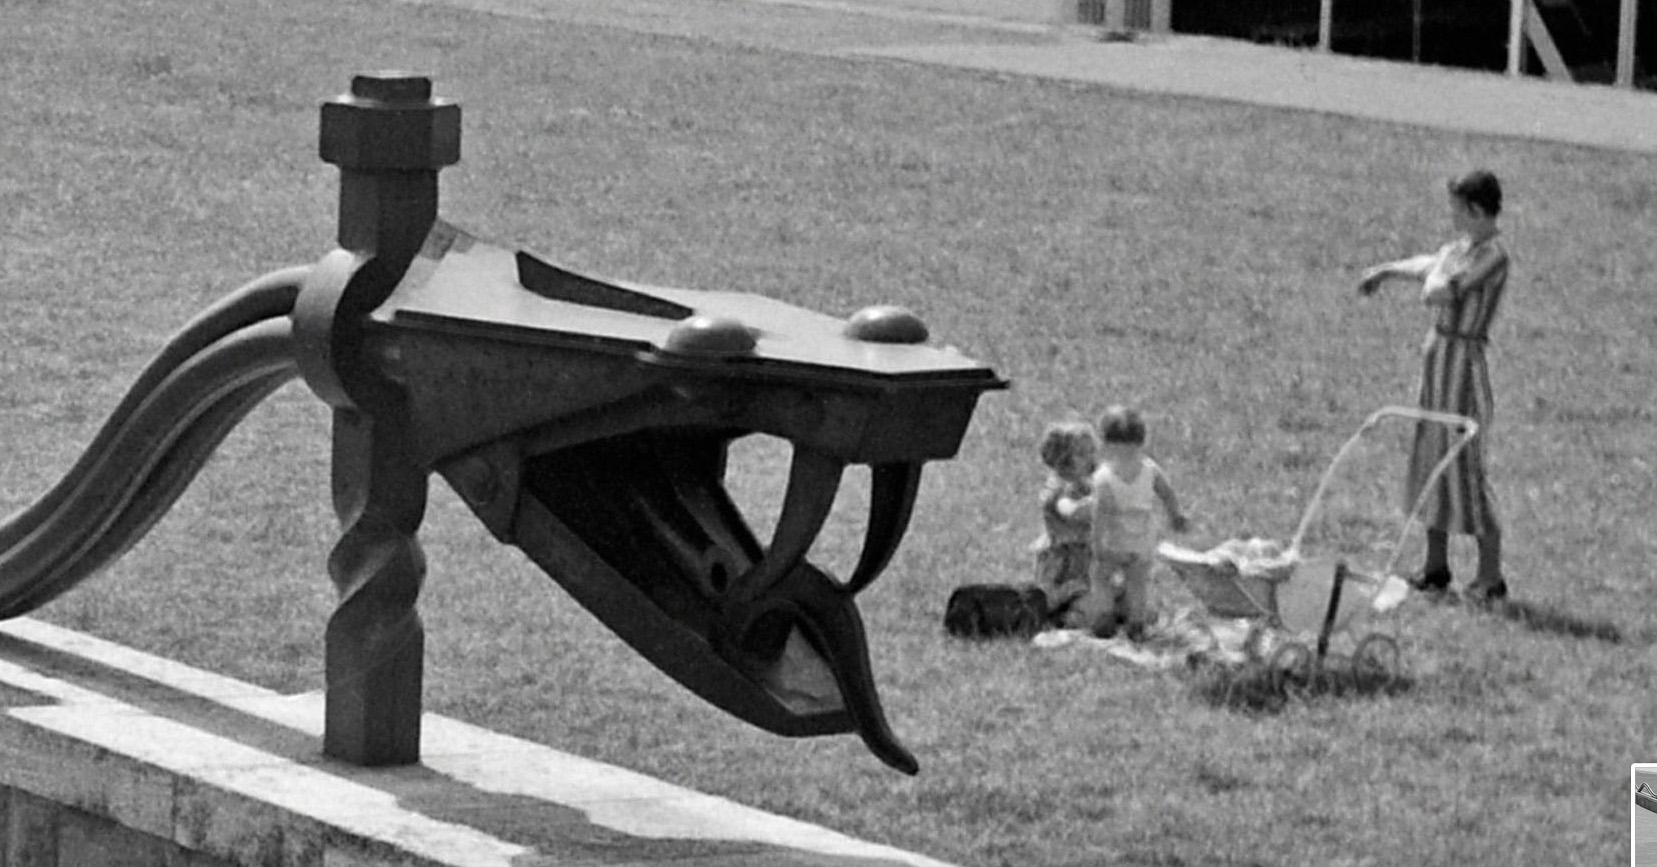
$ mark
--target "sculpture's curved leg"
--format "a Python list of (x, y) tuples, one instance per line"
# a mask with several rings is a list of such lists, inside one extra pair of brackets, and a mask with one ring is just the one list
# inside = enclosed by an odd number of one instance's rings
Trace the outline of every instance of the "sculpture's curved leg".
[[(251, 382), (274, 376), (291, 378), (297, 371), (289, 353), (288, 323), (280, 319), (245, 328), (219, 341), (179, 366), (117, 426), (106, 450), (80, 465), (54, 489), (57, 508), (48, 511), (26, 510), (17, 523), (30, 525), (0, 556), (0, 575), (4, 575), (0, 609), (17, 615), (9, 603), (13, 597), (45, 601), (70, 588), (60, 577), (69, 572), (121, 522), (132, 511), (134, 499), (197, 421), (225, 398)], [(211, 449), (219, 440), (202, 443), (199, 437), (182, 441)], [(147, 527), (158, 515), (153, 515), (137, 524)], [(164, 502), (147, 501), (164, 508), (172, 503), (170, 498)], [(206, 456), (189, 463), (199, 468)]]
[(427, 566), (416, 536), (427, 501), (427, 471), (410, 460), (405, 427), (394, 420), (376, 419), (352, 409), (336, 409), (334, 419), (333, 491), (335, 508), (345, 529), (327, 564), (341, 600), (326, 629), (326, 715), (324, 751), (330, 756), (361, 765), (411, 764), (419, 759), (424, 630), (415, 606)]
[(19, 616), (49, 601), (117, 559), (166, 512), (235, 424), (275, 388), (297, 375), (287, 315), (306, 269), (280, 271), (249, 284), (209, 309), (181, 330), (149, 365), (66, 476), (39, 500), (0, 523), (0, 618)]
[(906, 532), (918, 490), (922, 467), (921, 463), (887, 463), (874, 466), (872, 471), (871, 504), (864, 545), (855, 569), (847, 584), (847, 593), (855, 594), (873, 582), (884, 569)]
[(734, 582), (728, 596), (734, 604), (743, 604), (761, 596), (799, 564), (817, 537), (832, 508), (846, 463), (830, 455), (796, 445), (783, 506), (773, 533), (772, 543), (758, 563)]
[(213, 344), (241, 329), (270, 319), (285, 317), (291, 312), (299, 288), (311, 268), (304, 266), (273, 272), (246, 284), (195, 317), (170, 339), (161, 352), (149, 363), (61, 482), (31, 505), (0, 523), (0, 552), (13, 547), (18, 540), (34, 532), (47, 517), (59, 511), (79, 482), (111, 447), (138, 408), (186, 361), (208, 349)]
[[(34, 580), (23, 579), (21, 574), (6, 573), (8, 591), (0, 608), (0, 618), (20, 615), (47, 603), (113, 563), (143, 537), (181, 495), (232, 429), (274, 390), (293, 378), (292, 370), (285, 370), (253, 380), (225, 397), (188, 427), (145, 475), (128, 479), (124, 486), (136, 491), (97, 533), (84, 532), (73, 556), (56, 559), (51, 567), (38, 570)], [(72, 522), (82, 513), (72, 508), (64, 514)]]

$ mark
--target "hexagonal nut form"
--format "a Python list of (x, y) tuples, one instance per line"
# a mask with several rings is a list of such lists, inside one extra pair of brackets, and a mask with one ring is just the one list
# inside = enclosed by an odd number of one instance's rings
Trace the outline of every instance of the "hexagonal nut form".
[(385, 170), (396, 171), (435, 170), (458, 162), (460, 157), (460, 106), (444, 100), (432, 100), (422, 103), (389, 103), (343, 96), (323, 104), (321, 113), (320, 154), (322, 160), (348, 170), (368, 171)]

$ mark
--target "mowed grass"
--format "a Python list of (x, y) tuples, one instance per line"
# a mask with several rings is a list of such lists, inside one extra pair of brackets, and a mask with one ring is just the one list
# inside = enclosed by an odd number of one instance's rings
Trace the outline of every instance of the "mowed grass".
[[(0, 2), (0, 334), (3, 509), (22, 507), (66, 470), (140, 367), (193, 312), (260, 271), (318, 259), (332, 244), (336, 171), (316, 160), (317, 106), (360, 69), (425, 69), (465, 108), (464, 162), (443, 175), (446, 218), (583, 269), (652, 283), (758, 292), (835, 314), (892, 302), (920, 312), (937, 337), (992, 365), (1015, 386), (984, 398), (958, 459), (929, 468), (912, 529), (884, 579), (861, 597), (881, 693), (895, 729), (923, 763), (916, 779), (885, 769), (852, 736), (793, 741), (762, 733), (707, 707), (643, 662), (516, 553), (499, 547), (439, 481), (425, 525), (428, 709), (962, 865), (1610, 864), (1627, 853), (1627, 764), (1654, 759), (1652, 683), (1657, 682), (1652, 380), (1657, 159), (886, 62), (852, 61), (395, 3)], [(953, 642), (941, 632), (942, 603), (958, 583), (1026, 579), (1041, 471), (1033, 447), (1045, 421), (1124, 400), (1146, 409), (1154, 443), (1197, 522), (1189, 544), (1290, 532), (1324, 463), (1371, 408), (1411, 400), (1423, 313), (1404, 291), (1361, 304), (1350, 290), (1362, 265), (1432, 247), (1446, 236), (1441, 177), (1474, 164), (1493, 167), (1508, 185), (1507, 240), (1518, 257), (1493, 364), (1499, 416), (1491, 447), (1515, 593), (1541, 615), (1533, 623), (1411, 603), (1393, 621), (1408, 677), (1393, 693), (1321, 694), (1266, 707), (1216, 704), (1197, 675), (1146, 672), (1085, 650)], [(41, 617), (283, 690), (321, 687), (321, 635), (333, 598), (323, 565), (336, 531), (327, 503), (328, 424), (323, 406), (297, 383), (254, 412), (166, 518), (114, 568), (38, 612)], [(741, 444), (731, 484), (766, 520), (785, 472), (775, 444)], [(813, 555), (841, 570), (856, 557), (858, 486)], [(1578, 621), (1615, 626), (1617, 643), (1546, 627)], [(1169, 574), (1157, 575), (1159, 599), (1181, 601)]]

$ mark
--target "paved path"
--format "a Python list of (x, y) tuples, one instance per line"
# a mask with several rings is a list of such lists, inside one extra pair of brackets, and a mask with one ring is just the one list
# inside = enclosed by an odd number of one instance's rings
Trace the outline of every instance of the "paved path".
[[(1048, 34), (1063, 20), (1059, 11), (1063, 1), (1045, 0), (1019, 3), (1003, 0), (885, 0), (750, 0), (744, 2), (773, 6), (905, 21), (916, 21), (1009, 32)], [(1037, 14), (1030, 14), (1031, 9), (1037, 10)]]
[(1044, 45), (935, 45), (889, 46), (859, 50), (856, 54), (1096, 83), (1117, 87), (1323, 112), (1453, 130), (1551, 141), (1638, 152), (1657, 153), (1657, 95), (1599, 85), (1575, 85), (1475, 71), (1422, 66), (1254, 45), (1228, 40), (1178, 36), (1131, 43), (1070, 40)]
[(1095, 83), (1112, 87), (1340, 114), (1361, 118), (1642, 153), (1657, 153), (1657, 94), (1593, 85), (1572, 85), (1498, 74), (1317, 53), (1213, 38), (1182, 36), (1148, 37), (1134, 43), (1098, 41), (1094, 29), (1061, 22), (1068, 0), (503, 0), (403, 0), (415, 3), (439, 3), (494, 13), (720, 40), (818, 54), (885, 58)]

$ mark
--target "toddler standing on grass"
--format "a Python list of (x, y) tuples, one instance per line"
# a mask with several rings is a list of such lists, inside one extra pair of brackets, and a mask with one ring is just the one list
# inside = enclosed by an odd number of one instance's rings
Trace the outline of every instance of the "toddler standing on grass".
[(1092, 551), (1088, 595), (1083, 599), (1091, 631), (1102, 638), (1112, 636), (1120, 623), (1129, 639), (1140, 640), (1150, 620), (1146, 596), (1150, 569), (1157, 539), (1152, 517), (1155, 501), (1160, 500), (1172, 530), (1184, 533), (1189, 522), (1180, 508), (1174, 490), (1160, 466), (1142, 452), (1147, 432), (1138, 411), (1118, 405), (1107, 408), (1098, 426), (1103, 440), (1101, 459), (1092, 477)]
[(1040, 497), (1044, 534), (1036, 543), (1036, 583), (1047, 599), (1047, 619), (1050, 625), (1066, 625), (1068, 613), (1074, 603), (1088, 592), (1089, 578), (1091, 510), (1091, 477), (1096, 467), (1098, 446), (1095, 430), (1086, 422), (1072, 421), (1052, 424), (1045, 430), (1039, 445), (1039, 457), (1050, 471)]

